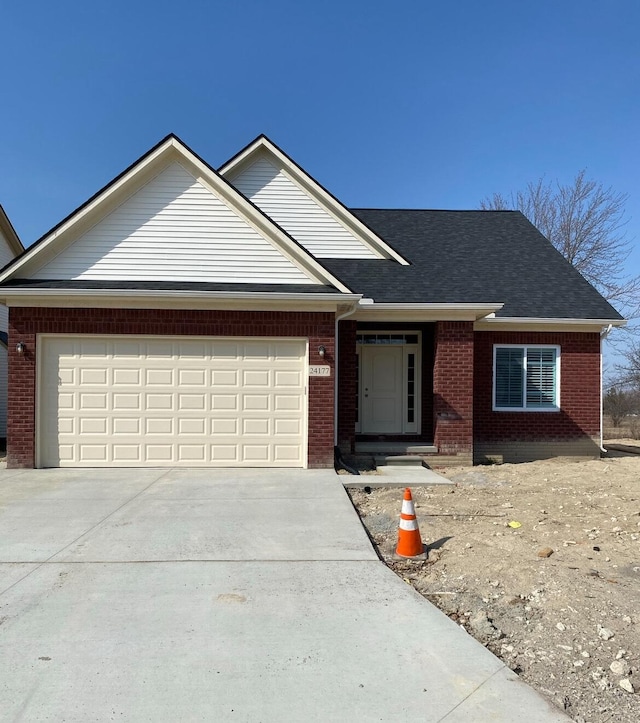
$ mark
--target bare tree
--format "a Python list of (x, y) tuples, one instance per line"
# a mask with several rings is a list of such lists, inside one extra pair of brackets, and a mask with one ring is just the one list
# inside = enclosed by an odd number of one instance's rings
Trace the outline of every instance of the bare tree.
[(632, 243), (625, 235), (625, 206), (628, 196), (587, 178), (583, 169), (576, 176), (572, 183), (564, 185), (558, 181), (550, 182), (542, 178), (527, 185), (526, 189), (506, 196), (498, 193), (481, 201), (481, 208), (488, 210), (518, 209), (541, 231), (564, 257), (615, 306), (629, 319), (640, 314), (640, 276), (629, 275), (625, 270), (625, 265), (632, 248)]
[(634, 411), (637, 405), (637, 393), (615, 387), (610, 387), (607, 391), (603, 399), (603, 410), (611, 419), (612, 424), (616, 428), (620, 427), (622, 421), (630, 414)]

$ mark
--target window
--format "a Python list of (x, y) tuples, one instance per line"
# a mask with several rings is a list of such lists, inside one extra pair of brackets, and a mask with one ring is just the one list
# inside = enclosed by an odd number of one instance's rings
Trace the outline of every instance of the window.
[(494, 347), (494, 372), (493, 409), (499, 411), (559, 411), (559, 373), (560, 349), (556, 346), (528, 346), (507, 345)]

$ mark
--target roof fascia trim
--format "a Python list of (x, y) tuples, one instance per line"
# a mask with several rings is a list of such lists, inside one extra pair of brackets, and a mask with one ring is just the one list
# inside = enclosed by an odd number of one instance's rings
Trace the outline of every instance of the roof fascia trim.
[(561, 331), (568, 331), (573, 329), (583, 331), (598, 330), (609, 327), (623, 327), (628, 323), (625, 319), (556, 318), (533, 317), (496, 317), (479, 319), (473, 329), (480, 331), (516, 331), (520, 330), (527, 331), (539, 330), (544, 331), (556, 330)]
[(189, 308), (229, 308), (259, 310), (281, 309), (291, 310), (336, 311), (346, 305), (350, 308), (355, 308), (361, 296), (353, 294), (323, 294), (248, 292), (165, 291), (133, 290), (42, 289), (35, 291), (31, 289), (7, 289), (0, 289), (0, 301), (11, 307), (23, 307), (28, 306), (43, 307), (76, 308), (80, 306), (92, 308), (150, 308), (172, 308), (176, 309)]
[(293, 181), (299, 185), (333, 216), (340, 223), (346, 227), (375, 252), (380, 253), (383, 258), (390, 258), (403, 265), (410, 265), (410, 262), (359, 219), (340, 201), (272, 141), (264, 135), (261, 135), (219, 168), (217, 172), (226, 177), (240, 170), (250, 157), (264, 151), (273, 156), (292, 178)]
[(457, 320), (474, 322), (498, 311), (503, 307), (503, 303), (480, 303), (476, 304), (458, 303), (375, 303), (368, 299), (364, 299), (359, 303), (355, 318), (362, 321), (369, 320), (391, 321), (396, 320), (401, 321), (405, 319), (409, 321), (428, 320), (434, 321)]
[(100, 297), (123, 296), (154, 298), (164, 297), (171, 298), (192, 298), (247, 299), (312, 300), (333, 301), (337, 303), (352, 302), (358, 302), (362, 297), (357, 294), (316, 293), (258, 292), (183, 290), (116, 289), (71, 289), (23, 288), (1, 287), (0, 292), (0, 297), (7, 298), (34, 297), (43, 296), (52, 297), (69, 296)]

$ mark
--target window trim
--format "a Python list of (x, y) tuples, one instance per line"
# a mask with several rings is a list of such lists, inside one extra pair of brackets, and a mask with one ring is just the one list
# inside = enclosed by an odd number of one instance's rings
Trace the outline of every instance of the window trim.
[[(561, 411), (560, 388), (561, 390), (561, 349), (560, 345), (547, 344), (510, 344), (506, 343), (504, 344), (493, 344), (493, 351), (492, 394), (492, 411), (498, 412), (533, 413), (556, 413)], [(556, 354), (554, 399), (556, 404), (552, 407), (526, 407), (526, 373), (527, 367), (526, 362), (528, 349), (554, 349)], [(525, 406), (519, 407), (501, 407), (496, 405), (496, 389), (497, 385), (496, 368), (496, 364), (497, 350), (506, 348), (517, 349), (523, 349), (525, 362), (523, 368), (523, 399)]]

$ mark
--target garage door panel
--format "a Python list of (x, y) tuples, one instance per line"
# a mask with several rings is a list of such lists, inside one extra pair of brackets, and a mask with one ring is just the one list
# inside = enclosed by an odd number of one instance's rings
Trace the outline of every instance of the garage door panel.
[(235, 369), (213, 369), (211, 376), (211, 385), (215, 387), (221, 387), (226, 386), (236, 388), (239, 382), (238, 377), (238, 371)]
[(203, 411), (207, 408), (207, 396), (201, 393), (199, 394), (179, 394), (177, 407), (178, 411), (198, 410)]
[(240, 355), (238, 342), (232, 341), (217, 341), (213, 343), (211, 353), (214, 358), (222, 360), (223, 359), (238, 360)]
[(238, 446), (234, 443), (232, 444), (216, 444), (210, 445), (211, 461), (214, 463), (238, 463), (240, 460), (238, 454)]
[(115, 337), (104, 340), (75, 337), (44, 337), (40, 345), (41, 381), (39, 391), (39, 446), (41, 466), (210, 466), (305, 466), (305, 388), (306, 342), (296, 340), (176, 339), (167, 340)]
[(146, 386), (165, 386), (173, 388), (174, 384), (174, 370), (170, 369), (152, 369), (146, 369)]
[(150, 412), (161, 410), (161, 411), (165, 411), (169, 410), (173, 411), (175, 398), (173, 393), (168, 392), (166, 393), (148, 393), (145, 395), (146, 399), (145, 409)]
[(139, 387), (141, 383), (141, 371), (137, 369), (114, 368), (112, 371), (112, 386), (130, 386)]
[(104, 435), (108, 434), (108, 419), (104, 417), (98, 417), (96, 418), (80, 418), (79, 422), (80, 434), (85, 435), (92, 435), (97, 434)]
[(236, 412), (238, 409), (238, 398), (236, 394), (215, 394), (211, 396), (211, 410), (216, 411), (232, 411)]
[(178, 445), (178, 453), (179, 459), (188, 462), (205, 462), (207, 457), (205, 444), (198, 445), (194, 445)]
[(207, 376), (206, 371), (203, 367), (199, 369), (178, 369), (178, 382), (180, 386), (185, 386), (206, 387), (207, 381)]
[(246, 411), (254, 411), (259, 410), (264, 412), (269, 411), (271, 397), (268, 393), (262, 394), (245, 394), (242, 395), (242, 409)]
[(183, 435), (203, 435), (207, 434), (206, 425), (206, 419), (202, 418), (195, 418), (191, 419), (178, 419), (178, 434)]
[(261, 435), (268, 436), (270, 433), (270, 419), (243, 419), (243, 435)]
[(117, 463), (122, 462), (132, 463), (141, 461), (140, 447), (137, 445), (131, 445), (113, 444), (113, 461)]
[(293, 461), (297, 458), (297, 447), (294, 445), (282, 445), (276, 444), (274, 447), (274, 461), (282, 465), (285, 463)]
[(236, 417), (228, 419), (217, 418), (211, 420), (211, 435), (229, 435), (234, 437), (238, 435), (239, 420)]
[(113, 425), (113, 434), (118, 435), (130, 435), (137, 436), (141, 434), (142, 420), (138, 418), (123, 418), (120, 417), (112, 419)]
[(120, 411), (129, 410), (142, 411), (142, 395), (139, 393), (119, 393), (111, 394), (111, 404), (107, 406), (114, 411)]
[(274, 409), (279, 412), (287, 411), (299, 413), (302, 408), (302, 400), (300, 396), (296, 394), (274, 394)]
[[(72, 399), (71, 403), (74, 410), (107, 410), (108, 406), (108, 399), (109, 395), (105, 392), (101, 392), (97, 393), (81, 393), (78, 395), (70, 395)], [(63, 395), (66, 399), (69, 395)], [(75, 397), (79, 397), (78, 401)]]
[(172, 436), (174, 433), (174, 418), (148, 418), (144, 420), (145, 433), (148, 435), (167, 435)]
[(109, 457), (106, 444), (78, 444), (79, 456), (79, 462), (106, 462)]

